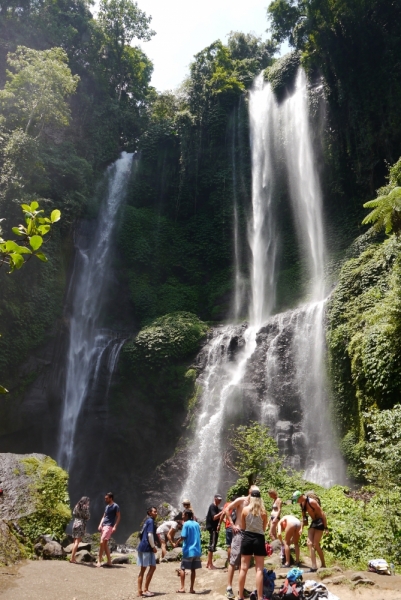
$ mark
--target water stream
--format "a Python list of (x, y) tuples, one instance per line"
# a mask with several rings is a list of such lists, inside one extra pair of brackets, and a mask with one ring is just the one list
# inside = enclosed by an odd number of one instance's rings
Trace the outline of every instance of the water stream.
[[(216, 490), (224, 486), (224, 455), (227, 424), (241, 414), (268, 424), (282, 453), (294, 468), (303, 469), (308, 479), (327, 486), (344, 480), (343, 465), (333, 437), (330, 420), (324, 362), (325, 345), (324, 334), (325, 283), (324, 272), (326, 258), (321, 190), (310, 130), (306, 76), (301, 68), (297, 75), (294, 93), (280, 105), (262, 74), (256, 78), (249, 96), (250, 141), (252, 160), (252, 216), (249, 223), (249, 243), (252, 255), (250, 267), (251, 281), (251, 298), (248, 309), (250, 322), (241, 326), (228, 326), (215, 332), (202, 353), (204, 365), (198, 382), (203, 388), (193, 443), (189, 451), (188, 474), (181, 493), (192, 500), (198, 514), (204, 513)], [(276, 304), (277, 271), (280, 252), (280, 234), (277, 223), (278, 156), (284, 156), (290, 198), (296, 224), (299, 245), (305, 269), (305, 295), (309, 302), (294, 310), (272, 317)], [(234, 192), (234, 217), (238, 200)], [(238, 297), (241, 290), (236, 285), (235, 292)]]
[(121, 335), (101, 328), (101, 317), (107, 295), (108, 276), (110, 271), (111, 251), (118, 214), (118, 210), (124, 200), (132, 166), (133, 155), (124, 152), (121, 156), (107, 171), (108, 189), (99, 211), (95, 231), (88, 246), (85, 236), (78, 236), (76, 246), (76, 258), (69, 292), (71, 311), (69, 322), (69, 345), (66, 366), (66, 379), (59, 437), (58, 462), (63, 468), (70, 469), (74, 456), (74, 442), (78, 419), (87, 398), (98, 384), (101, 367), (105, 366), (107, 373), (105, 394), (107, 395), (113, 373), (123, 341)]

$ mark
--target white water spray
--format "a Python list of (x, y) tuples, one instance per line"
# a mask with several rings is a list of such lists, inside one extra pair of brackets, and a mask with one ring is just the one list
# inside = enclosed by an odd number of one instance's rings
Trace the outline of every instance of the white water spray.
[(96, 230), (89, 247), (81, 247), (78, 242), (76, 260), (70, 292), (72, 296), (72, 306), (70, 322), (69, 348), (67, 358), (66, 380), (60, 431), (58, 461), (64, 468), (69, 469), (74, 457), (74, 441), (78, 419), (85, 401), (91, 389), (96, 385), (103, 356), (108, 355), (108, 389), (123, 341), (111, 332), (99, 329), (101, 314), (104, 304), (111, 254), (111, 249), (119, 208), (124, 199), (131, 171), (133, 155), (125, 153), (108, 169), (108, 189), (107, 196), (101, 206), (98, 217)]

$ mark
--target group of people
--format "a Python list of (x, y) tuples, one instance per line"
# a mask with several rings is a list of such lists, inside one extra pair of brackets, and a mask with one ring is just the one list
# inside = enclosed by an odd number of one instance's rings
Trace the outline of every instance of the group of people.
[[(226, 543), (228, 551), (227, 589), (226, 595), (229, 600), (234, 599), (233, 584), (235, 570), (239, 569), (238, 600), (243, 600), (246, 593), (245, 584), (252, 557), (254, 557), (256, 573), (256, 590), (259, 598), (263, 598), (263, 578), (264, 560), (267, 554), (265, 535), (267, 528), (271, 540), (279, 539), (282, 545), (283, 567), (290, 567), (290, 545), (295, 545), (296, 565), (299, 566), (300, 556), (299, 542), (303, 528), (311, 517), (307, 542), (310, 552), (312, 565), (310, 572), (317, 571), (316, 553), (321, 561), (321, 567), (325, 566), (324, 556), (320, 543), (323, 534), (327, 529), (327, 519), (316, 496), (295, 491), (290, 502), (301, 505), (302, 521), (294, 515), (281, 516), (282, 502), (274, 488), (268, 491), (273, 502), (269, 517), (264, 504), (260, 490), (256, 485), (251, 485), (247, 495), (228, 500), (220, 510), (222, 496), (216, 493), (206, 515), (206, 530), (210, 533), (206, 569), (215, 569), (213, 558), (221, 526), (224, 521), (226, 532)], [(174, 548), (182, 544), (182, 561), (178, 573), (181, 585), (176, 593), (185, 593), (185, 572), (190, 571), (190, 593), (195, 593), (194, 587), (197, 569), (201, 568), (201, 531), (190, 502), (187, 498), (183, 503), (183, 510), (170, 520), (156, 526), (157, 507), (152, 506), (147, 509), (147, 515), (139, 535), (137, 564), (140, 568), (138, 579), (138, 596), (149, 597), (154, 595), (149, 589), (156, 566), (156, 554), (159, 546), (162, 550), (162, 558), (166, 554), (168, 541)], [(110, 491), (105, 497), (106, 508), (98, 528), (101, 533), (101, 537), (97, 567), (102, 566), (102, 557), (105, 552), (108, 565), (112, 565), (108, 541), (119, 525), (121, 516), (119, 507), (114, 501), (113, 495)], [(89, 518), (89, 498), (83, 496), (74, 509), (73, 537), (74, 541), (71, 562), (76, 563), (75, 557), (80, 542), (85, 532), (86, 523)]]

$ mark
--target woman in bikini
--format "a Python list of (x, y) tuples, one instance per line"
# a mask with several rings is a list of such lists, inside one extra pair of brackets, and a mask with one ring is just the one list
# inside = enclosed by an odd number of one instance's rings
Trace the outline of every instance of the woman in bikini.
[(271, 514), (269, 524), (270, 522), (270, 527), (269, 534), (271, 539), (273, 540), (277, 539), (277, 526), (280, 520), (282, 501), (278, 496), (277, 492), (274, 488), (268, 491), (269, 496), (273, 501), (273, 505), (271, 510)]
[(285, 569), (290, 567), (290, 546), (292, 542), (295, 548), (296, 560), (296, 566), (299, 566), (300, 560), (300, 554), (299, 541), (302, 531), (302, 525), (299, 519), (292, 515), (286, 515), (279, 521), (277, 529), (278, 537), (284, 546), (286, 562), (283, 566)]

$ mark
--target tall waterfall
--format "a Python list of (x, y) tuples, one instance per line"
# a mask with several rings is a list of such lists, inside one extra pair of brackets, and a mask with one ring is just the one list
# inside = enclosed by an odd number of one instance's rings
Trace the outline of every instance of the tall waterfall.
[(123, 341), (120, 336), (100, 328), (102, 311), (104, 307), (111, 256), (110, 252), (117, 220), (119, 208), (124, 199), (132, 167), (133, 154), (124, 153), (107, 171), (108, 189), (97, 218), (96, 230), (88, 246), (82, 237), (78, 239), (73, 275), (70, 287), (71, 303), (71, 314), (69, 324), (69, 345), (67, 357), (65, 390), (59, 437), (58, 461), (64, 468), (69, 469), (74, 457), (74, 443), (78, 419), (86, 399), (98, 383), (100, 368), (103, 363), (108, 371), (107, 392)]
[[(249, 308), (249, 324), (228, 326), (214, 330), (211, 339), (200, 354), (201, 372), (198, 381), (203, 389), (193, 443), (189, 450), (188, 475), (181, 493), (189, 496), (199, 514), (205, 511), (216, 490), (225, 486), (223, 456), (228, 424), (239, 418), (256, 419), (267, 424), (278, 443), (280, 450), (294, 468), (303, 469), (308, 479), (326, 486), (344, 480), (343, 465), (333, 437), (328, 410), (328, 399), (324, 360), (325, 347), (324, 332), (325, 287), (324, 274), (326, 258), (321, 190), (311, 137), (308, 107), (307, 82), (305, 74), (301, 68), (297, 75), (294, 94), (279, 105), (269, 84), (264, 82), (262, 73), (256, 78), (249, 96), (249, 113), (252, 166), (252, 216), (249, 223), (248, 234), (252, 256), (251, 269), (251, 298)], [(309, 303), (300, 305), (297, 309), (275, 316), (277, 277), (280, 244), (277, 218), (278, 162), (281, 158), (285, 162), (290, 202), (294, 214), (302, 261), (305, 265), (305, 293)], [(234, 194), (234, 216), (236, 208), (236, 198)]]

